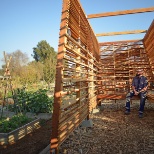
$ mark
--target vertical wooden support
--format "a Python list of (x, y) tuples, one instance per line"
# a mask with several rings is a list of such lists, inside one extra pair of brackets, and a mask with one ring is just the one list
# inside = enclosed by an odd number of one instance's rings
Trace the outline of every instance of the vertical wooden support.
[(60, 115), (60, 109), (62, 101), (61, 95), (62, 89), (63, 91), (62, 83), (63, 71), (62, 73), (63, 67), (63, 63), (64, 53), (66, 50), (64, 46), (64, 43), (66, 43), (66, 39), (65, 35), (67, 32), (68, 25), (68, 21), (66, 20), (69, 16), (67, 11), (69, 10), (70, 1), (68, 0), (64, 0), (63, 3), (62, 15), (61, 17), (60, 34), (58, 52), (57, 58), (56, 73), (55, 88), (54, 97), (54, 101), (53, 108), (54, 108), (52, 116), (52, 133), (51, 140), (50, 153), (53, 154), (57, 154), (59, 153), (58, 149), (59, 145), (58, 131)]
[(12, 78), (11, 78), (9, 66), (12, 58), (12, 57), (11, 55), (7, 61), (7, 57), (4, 50), (5, 67), (5, 70), (3, 79), (2, 80), (1, 87), (2, 87), (4, 83), (2, 82), (6, 79), (5, 87), (4, 88), (4, 92), (3, 101), (2, 105), (0, 118), (2, 118), (3, 114), (3, 110), (5, 99), (6, 99), (9, 88), (9, 86), (12, 92), (13, 95), (12, 82)]
[(114, 53), (115, 48), (113, 44), (113, 50), (112, 48), (113, 55), (114, 67), (114, 81), (111, 82), (113, 82), (112, 85), (114, 85), (114, 95), (116, 92), (116, 76), (115, 71), (116, 73), (115, 66), (115, 51)]
[[(65, 49), (63, 45), (61, 45), (60, 47), (59, 45), (58, 54), (57, 60), (56, 75), (55, 91), (54, 96), (54, 102), (53, 106), (54, 108), (52, 118), (52, 129), (51, 146), (51, 153), (56, 152), (54, 153), (58, 153), (58, 129), (60, 114), (60, 109), (62, 101), (61, 99), (62, 83), (62, 77), (63, 61), (64, 51)], [(60, 39), (65, 39), (65, 37), (64, 37)], [(66, 32), (66, 29), (65, 30)]]

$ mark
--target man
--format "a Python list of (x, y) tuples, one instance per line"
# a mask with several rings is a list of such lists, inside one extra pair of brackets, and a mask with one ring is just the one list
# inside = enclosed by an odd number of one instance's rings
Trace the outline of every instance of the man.
[(146, 96), (147, 92), (148, 82), (147, 78), (144, 76), (143, 75), (143, 70), (139, 69), (138, 69), (136, 73), (136, 75), (133, 79), (132, 84), (132, 90), (134, 91), (132, 91), (126, 95), (126, 107), (125, 114), (130, 114), (130, 99), (135, 95), (139, 95), (140, 99), (139, 115), (140, 119), (141, 118), (143, 117), (143, 113), (145, 104)]

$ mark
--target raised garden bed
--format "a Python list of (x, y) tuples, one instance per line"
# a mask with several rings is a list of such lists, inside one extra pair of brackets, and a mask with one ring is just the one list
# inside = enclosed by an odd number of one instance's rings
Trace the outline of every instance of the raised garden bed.
[[(52, 113), (38, 113), (38, 114), (27, 112), (26, 115), (27, 117), (32, 118), (38, 118), (46, 120), (48, 120), (52, 118)], [(3, 113), (4, 117), (11, 117), (15, 115), (15, 113), (13, 112), (8, 111), (4, 111)]]
[(0, 145), (11, 144), (15, 143), (16, 141), (22, 138), (36, 129), (40, 128), (41, 127), (40, 122), (40, 118), (38, 118), (30, 122), (29, 123), (22, 126), (17, 129), (14, 130), (8, 133), (0, 133)]

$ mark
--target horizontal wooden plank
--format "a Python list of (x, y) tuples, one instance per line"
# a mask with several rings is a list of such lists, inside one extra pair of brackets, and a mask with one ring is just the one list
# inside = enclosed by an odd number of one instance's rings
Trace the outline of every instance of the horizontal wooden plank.
[(135, 30), (131, 31), (127, 31), (117, 32), (112, 32), (104, 33), (96, 34), (96, 37), (104, 36), (108, 36), (119, 35), (134, 34), (145, 33), (148, 31), (146, 30)]
[(126, 95), (122, 94), (121, 95), (111, 94), (100, 94), (102, 95), (98, 95), (97, 98), (98, 99), (122, 99), (126, 98)]
[(116, 40), (118, 41), (107, 42), (103, 42), (101, 43), (100, 41), (99, 46), (112, 45), (124, 43), (126, 43), (135, 42), (133, 43), (142, 41), (142, 39), (136, 39), (134, 40), (118, 40), (120, 41)]
[(87, 15), (88, 20), (89, 19), (94, 18), (106, 17), (113, 16), (123, 15), (130, 14), (142, 13), (147, 12), (153, 12), (154, 11), (154, 7), (150, 7), (148, 8), (142, 8), (129, 10), (125, 10), (112, 12), (108, 12), (96, 14), (91, 14)]

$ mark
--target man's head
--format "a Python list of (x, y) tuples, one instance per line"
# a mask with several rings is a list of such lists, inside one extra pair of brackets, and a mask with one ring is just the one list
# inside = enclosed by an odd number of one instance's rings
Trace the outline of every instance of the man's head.
[(143, 70), (142, 69), (138, 69), (136, 72), (136, 76), (140, 76), (143, 75)]

